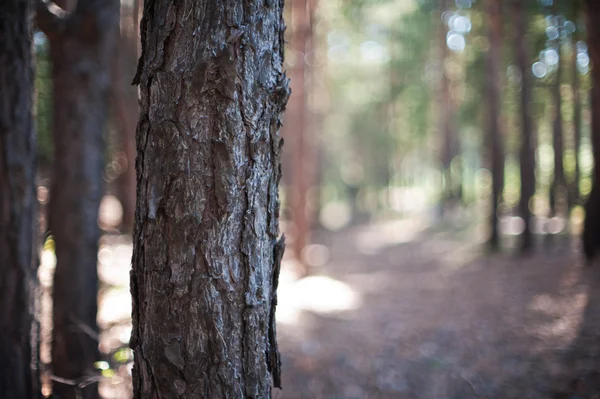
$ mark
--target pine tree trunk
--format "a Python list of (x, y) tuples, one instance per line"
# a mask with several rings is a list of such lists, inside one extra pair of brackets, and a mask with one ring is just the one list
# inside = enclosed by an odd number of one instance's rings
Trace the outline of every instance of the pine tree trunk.
[(532, 223), (531, 200), (535, 192), (535, 150), (536, 146), (531, 110), (532, 98), (530, 60), (527, 39), (527, 19), (522, 0), (515, 0), (515, 15), (517, 22), (516, 48), (517, 50), (517, 62), (521, 75), (521, 110), (520, 174), (521, 178), (521, 196), (519, 206), (520, 214), (526, 224), (521, 238), (521, 248), (522, 252), (528, 252), (532, 247)]
[(180, 4), (165, 0), (155, 0), (145, 4), (142, 25), (142, 54), (135, 81), (141, 88), (141, 110), (137, 133), (138, 158), (136, 164), (138, 187), (131, 286), (133, 301), (133, 329), (131, 343), (134, 353), (133, 385), (135, 398), (269, 398), (271, 391), (271, 377), (275, 386), (280, 386), (274, 315), (279, 268), (284, 242), (278, 240), (278, 226), (281, 141), (279, 137), (280, 118), (289, 94), (286, 77), (282, 74), (283, 40), (282, 0), (249, 0), (242, 3), (232, 0), (202, 0)]
[[(573, 180), (570, 191), (570, 207), (581, 203), (581, 197), (579, 188), (580, 178), (579, 154), (581, 143), (581, 121), (582, 115), (579, 71), (577, 65), (577, 39), (578, 31), (572, 33), (572, 39), (571, 43), (573, 55), (571, 59), (573, 100), (573, 128), (574, 132), (573, 139), (573, 143), (575, 155), (575, 171)], [(573, 21), (578, 20), (579, 12), (579, 3), (573, 2)]]
[(33, 97), (32, 9), (29, 0), (3, 0), (0, 5), (0, 221), (0, 398), (27, 399), (40, 397), (38, 366), (38, 330), (34, 315), (36, 298), (37, 274), (35, 219), (36, 215), (35, 176), (35, 137), (32, 108)]
[[(556, 72), (554, 85), (552, 89), (552, 94), (554, 101), (553, 141), (554, 157), (554, 177), (550, 195), (550, 211), (552, 217), (561, 214), (564, 216), (564, 203), (566, 199), (563, 159), (564, 150), (563, 137), (562, 101), (561, 90), (562, 70), (561, 41), (560, 36), (556, 40), (556, 44), (555, 48), (559, 57)], [(559, 0), (554, 0), (553, 12), (557, 14), (557, 9), (556, 4)]]
[[(459, 149), (458, 136), (455, 124), (455, 113), (456, 107), (452, 91), (452, 82), (448, 74), (446, 66), (446, 62), (449, 56), (449, 50), (446, 42), (447, 30), (444, 22), (440, 19), (438, 28), (439, 52), (439, 59), (441, 71), (441, 77), (438, 96), (439, 118), (439, 128), (442, 135), (442, 144), (441, 159), (443, 178), (442, 205), (442, 214), (448, 203), (457, 198), (455, 191), (456, 182), (454, 181), (451, 169), (452, 160), (458, 155)], [(451, 0), (439, 0), (439, 16), (452, 7)]]
[(119, 162), (124, 169), (115, 182), (118, 196), (123, 209), (121, 228), (124, 232), (131, 233), (133, 229), (136, 198), (136, 187), (135, 164), (136, 153), (135, 136), (136, 124), (139, 117), (138, 95), (137, 88), (131, 85), (130, 78), (134, 75), (137, 55), (138, 34), (129, 22), (130, 14), (134, 14), (134, 10), (128, 8), (121, 19), (121, 29), (116, 54), (112, 61), (113, 65), (113, 74), (111, 91), (112, 95), (113, 110), (118, 121), (121, 148)]
[[(289, 70), (291, 81), (291, 95), (289, 101), (289, 110), (285, 115), (283, 131), (283, 136), (288, 144), (285, 154), (290, 157), (291, 163), (290, 177), (287, 179), (288, 195), (291, 213), (291, 217), (295, 227), (294, 241), (292, 245), (294, 253), (297, 259), (302, 262), (302, 250), (309, 241), (310, 227), (307, 215), (307, 196), (309, 188), (310, 170), (308, 159), (309, 155), (309, 141), (307, 137), (309, 122), (307, 104), (307, 67), (305, 59), (311, 36), (309, 0), (291, 0), (291, 7), (293, 26), (293, 34), (289, 44), (294, 56), (294, 64)], [(306, 268), (302, 271), (304, 275), (308, 272)]]
[[(55, 240), (57, 261), (53, 287), (53, 327), (52, 360), (53, 374), (63, 379), (80, 380), (94, 375), (94, 363), (99, 359), (96, 314), (97, 310), (97, 255), (100, 232), (98, 225), (98, 210), (103, 192), (103, 137), (106, 124), (110, 83), (110, 63), (114, 50), (116, 29), (119, 19), (119, 3), (115, 0), (80, 0), (73, 12), (62, 19), (41, 9), (38, 20), (49, 39), (52, 70), (53, 137), (55, 149), (53, 175), (49, 207), (49, 228)], [(97, 384), (90, 384), (82, 389), (55, 381), (53, 391), (61, 398), (97, 398)]]
[(500, 124), (501, 104), (500, 100), (501, 92), (500, 86), (501, 76), (500, 71), (501, 57), (502, 20), (501, 0), (487, 0), (487, 10), (489, 22), (489, 38), (490, 44), (487, 57), (487, 65), (486, 90), (488, 105), (488, 127), (487, 138), (492, 177), (492, 185), (490, 219), (491, 234), (489, 241), (490, 248), (494, 250), (499, 247), (499, 238), (497, 210), (502, 194), (504, 178), (504, 154), (503, 141)]
[(591, 75), (592, 80), (591, 97), (591, 137), (594, 160), (594, 167), (592, 189), (585, 207), (586, 213), (584, 224), (583, 239), (583, 246), (584, 252), (588, 260), (594, 259), (600, 250), (600, 66), (600, 32), (600, 26), (597, 21), (600, 21), (600, 3), (594, 0), (587, 0), (588, 12), (588, 22), (587, 26), (588, 42), (588, 50), (592, 64)]

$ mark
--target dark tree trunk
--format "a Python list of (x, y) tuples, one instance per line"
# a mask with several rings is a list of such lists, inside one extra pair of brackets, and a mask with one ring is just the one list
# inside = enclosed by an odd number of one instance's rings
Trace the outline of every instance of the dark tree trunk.
[[(564, 172), (563, 159), (564, 150), (563, 137), (562, 100), (561, 91), (562, 69), (561, 41), (560, 36), (556, 40), (555, 48), (559, 56), (558, 61), (554, 84), (552, 90), (552, 94), (554, 101), (553, 141), (554, 157), (554, 176), (550, 194), (550, 212), (552, 216), (563, 214), (566, 203), (566, 192)], [(555, 0), (553, 8), (555, 15), (557, 8), (556, 4), (559, 0)]]
[(135, 156), (136, 158), (135, 131), (136, 124), (139, 117), (138, 94), (137, 87), (130, 85), (130, 77), (134, 75), (137, 56), (138, 33), (129, 22), (129, 18), (136, 18), (134, 9), (126, 10), (133, 15), (122, 15), (121, 22), (120, 39), (117, 48), (116, 55), (113, 59), (112, 100), (115, 116), (118, 122), (121, 149), (119, 158), (119, 162), (123, 170), (116, 182), (117, 195), (123, 208), (123, 213), (121, 227), (124, 232), (131, 233), (133, 229), (136, 195)]
[(486, 91), (488, 105), (488, 130), (487, 134), (488, 154), (490, 161), (492, 177), (492, 185), (490, 219), (491, 233), (489, 243), (492, 250), (499, 249), (499, 238), (497, 210), (502, 194), (504, 178), (504, 149), (500, 117), (501, 75), (500, 71), (501, 59), (502, 17), (501, 0), (487, 0), (487, 9), (489, 25), (489, 40), (490, 44), (487, 56), (487, 64)]
[(3, 0), (0, 5), (0, 221), (0, 398), (23, 399), (38, 398), (40, 394), (38, 367), (38, 330), (34, 315), (37, 280), (37, 263), (35, 255), (35, 212), (36, 208), (35, 183), (35, 137), (32, 108), (33, 84), (32, 27), (32, 9), (29, 0)]
[[(97, 254), (100, 232), (97, 221), (99, 204), (103, 193), (103, 136), (107, 118), (108, 98), (110, 86), (110, 61), (113, 56), (120, 4), (115, 0), (80, 0), (71, 14), (63, 16), (52, 13), (42, 5), (38, 8), (38, 22), (49, 38), (53, 88), (53, 135), (55, 150), (52, 186), (49, 207), (49, 228), (55, 240), (57, 261), (53, 287), (53, 329), (52, 360), (53, 374), (61, 379), (78, 380), (94, 375), (94, 363), (99, 357), (97, 335)], [(79, 388), (56, 381), (53, 390), (61, 399), (77, 397)], [(97, 384), (91, 384), (80, 390), (84, 398), (97, 398)]]
[(591, 76), (592, 80), (591, 99), (591, 137), (594, 160), (594, 170), (593, 175), (592, 190), (585, 207), (586, 213), (584, 224), (583, 239), (583, 247), (586, 258), (590, 261), (596, 257), (600, 248), (600, 23), (600, 2), (593, 0), (587, 0), (588, 16), (587, 33), (588, 31), (588, 49), (592, 65)]
[(155, 0), (145, 4), (142, 25), (142, 53), (135, 81), (141, 88), (141, 110), (137, 133), (137, 201), (131, 286), (133, 301), (133, 328), (131, 343), (134, 353), (133, 385), (135, 398), (269, 398), (272, 378), (275, 386), (280, 386), (279, 361), (275, 337), (275, 319), (276, 289), (284, 241), (278, 241), (278, 226), (281, 141), (279, 137), (280, 120), (289, 92), (282, 70), (284, 39), (283, 0), (249, 0), (242, 3), (232, 0), (202, 0), (180, 4), (165, 0)]
[[(569, 190), (570, 198), (570, 208), (575, 205), (581, 203), (581, 197), (579, 187), (580, 177), (579, 154), (581, 143), (581, 121), (582, 115), (580, 85), (580, 80), (579, 71), (577, 65), (577, 53), (576, 49), (578, 30), (572, 33), (572, 39), (571, 43), (573, 55), (571, 59), (573, 100), (573, 143), (575, 155), (575, 171), (573, 181)], [(579, 2), (573, 2), (573, 20), (577, 22), (579, 14)]]
[[(458, 197), (456, 191), (456, 185), (461, 183), (454, 181), (451, 169), (452, 160), (458, 155), (459, 150), (458, 135), (455, 123), (455, 118), (456, 106), (453, 96), (452, 83), (445, 66), (450, 53), (446, 42), (447, 30), (444, 22), (440, 19), (438, 29), (439, 29), (438, 36), (440, 48), (439, 60), (441, 71), (441, 77), (439, 89), (438, 105), (439, 109), (439, 128), (442, 135), (442, 143), (441, 160), (443, 177), (442, 198), (442, 215), (444, 209), (449, 203)], [(451, 0), (439, 0), (439, 15), (441, 15), (452, 6)]]
[(532, 248), (532, 234), (531, 225), (532, 221), (531, 200), (535, 192), (535, 150), (536, 146), (531, 113), (532, 95), (531, 83), (530, 58), (527, 40), (527, 17), (522, 0), (515, 0), (515, 14), (517, 26), (516, 45), (517, 54), (516, 55), (518, 67), (521, 73), (521, 110), (520, 174), (521, 178), (521, 196), (519, 206), (520, 214), (526, 224), (521, 239), (521, 251), (526, 252)]

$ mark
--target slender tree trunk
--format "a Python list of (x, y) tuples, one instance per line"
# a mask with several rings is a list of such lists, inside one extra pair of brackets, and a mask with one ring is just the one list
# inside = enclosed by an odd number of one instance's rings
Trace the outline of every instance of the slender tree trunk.
[[(291, 0), (293, 28), (290, 47), (294, 55), (294, 63), (290, 71), (292, 93), (289, 100), (289, 110), (286, 114), (284, 121), (283, 136), (290, 146), (284, 153), (289, 154), (291, 162), (291, 178), (287, 179), (288, 195), (292, 220), (295, 226), (294, 240), (292, 246), (297, 259), (302, 262), (302, 251), (310, 239), (310, 225), (307, 215), (307, 196), (310, 184), (310, 176), (311, 172), (307, 158), (309, 156), (307, 135), (309, 122), (307, 104), (307, 71), (305, 57), (309, 44), (311, 33), (309, 0)], [(307, 270), (303, 269), (303, 274), (307, 274)]]
[(487, 9), (489, 24), (489, 39), (490, 45), (487, 56), (487, 64), (486, 91), (488, 106), (488, 127), (487, 138), (492, 177), (492, 186), (490, 220), (491, 233), (489, 243), (492, 250), (499, 249), (499, 236), (497, 210), (502, 194), (504, 178), (504, 149), (500, 118), (501, 75), (500, 71), (501, 59), (502, 15), (500, 0), (487, 0)]
[(521, 239), (521, 248), (522, 252), (528, 252), (532, 247), (532, 234), (531, 225), (532, 221), (531, 200), (535, 191), (535, 150), (536, 146), (531, 113), (531, 105), (532, 101), (530, 59), (527, 39), (527, 29), (528, 23), (522, 0), (515, 0), (515, 14), (517, 26), (516, 45), (517, 55), (516, 53), (517, 62), (521, 75), (521, 110), (520, 177), (521, 175), (521, 196), (519, 206), (520, 214), (526, 224)]
[[(566, 197), (566, 192), (563, 161), (564, 147), (562, 109), (561, 83), (562, 77), (562, 68), (561, 41), (560, 36), (556, 41), (555, 48), (559, 57), (557, 67), (554, 85), (552, 89), (552, 93), (555, 108), (554, 112), (553, 131), (554, 167), (554, 177), (550, 194), (550, 214), (554, 216), (565, 213), (564, 208)], [(556, 4), (559, 0), (554, 0), (553, 10), (555, 14), (557, 9)]]
[(38, 330), (35, 314), (37, 275), (35, 218), (36, 214), (35, 177), (35, 137), (32, 108), (33, 99), (32, 9), (29, 0), (5, 0), (0, 3), (0, 101), (0, 360), (0, 398), (27, 399), (40, 397), (38, 366)]
[(588, 12), (588, 22), (587, 26), (588, 42), (588, 49), (592, 65), (591, 76), (592, 80), (591, 97), (591, 137), (594, 160), (594, 167), (592, 189), (585, 207), (586, 213), (584, 224), (583, 239), (583, 247), (586, 257), (590, 261), (596, 257), (600, 248), (600, 66), (600, 23), (600, 2), (593, 0), (587, 0)]
[[(53, 287), (53, 324), (52, 360), (53, 374), (63, 379), (80, 380), (94, 375), (94, 362), (99, 359), (96, 316), (97, 310), (97, 255), (100, 232), (97, 221), (99, 204), (103, 193), (103, 136), (107, 118), (108, 98), (110, 86), (110, 64), (114, 50), (116, 27), (118, 23), (119, 5), (117, 0), (80, 0), (72, 13), (62, 16), (52, 13), (43, 4), (38, 7), (38, 22), (49, 38), (53, 88), (53, 135), (55, 150), (53, 175), (49, 208), (49, 227), (55, 240), (57, 261)], [(56, 381), (53, 390), (60, 398), (97, 398), (97, 386), (93, 383), (82, 389)]]
[(133, 299), (133, 329), (131, 343), (134, 352), (133, 385), (135, 398), (268, 398), (271, 394), (271, 377), (275, 386), (280, 386), (279, 357), (276, 344), (274, 315), (279, 268), (284, 242), (278, 240), (278, 226), (281, 141), (279, 137), (280, 120), (289, 92), (282, 69), (284, 40), (283, 1), (248, 0), (242, 3), (231, 0), (201, 0), (185, 3), (174, 3), (169, 0), (155, 0), (145, 4), (142, 25), (142, 53), (135, 81), (141, 88), (141, 110), (137, 133), (137, 201), (131, 288)]
[[(572, 79), (573, 101), (573, 143), (575, 155), (575, 167), (574, 180), (571, 186), (570, 193), (570, 207), (576, 204), (580, 204), (581, 199), (579, 187), (580, 177), (579, 154), (581, 143), (581, 116), (582, 110), (581, 105), (580, 80), (579, 71), (577, 65), (577, 31), (572, 33), (572, 48), (573, 56), (571, 59)], [(578, 10), (578, 6), (576, 2), (574, 2), (574, 8), (573, 19), (577, 20), (579, 15)]]
[[(455, 117), (455, 105), (452, 90), (452, 83), (445, 66), (449, 55), (449, 50), (446, 42), (447, 30), (443, 21), (440, 21), (438, 27), (439, 31), (438, 35), (440, 47), (439, 50), (440, 54), (439, 59), (441, 71), (441, 79), (439, 89), (439, 127), (443, 140), (441, 155), (442, 172), (444, 178), (442, 196), (442, 211), (449, 202), (456, 198), (455, 189), (451, 168), (452, 161), (458, 153), (458, 138), (454, 119)], [(451, 1), (447, 0), (439, 0), (439, 16), (451, 7)]]
[[(123, 208), (123, 214), (121, 226), (123, 231), (131, 233), (133, 229), (136, 195), (135, 159), (136, 155), (135, 136), (135, 128), (139, 115), (138, 96), (137, 87), (130, 85), (130, 77), (134, 75), (137, 56), (138, 35), (133, 26), (128, 24), (130, 15), (122, 15), (121, 22), (120, 39), (117, 48), (116, 55), (113, 59), (113, 76), (111, 89), (115, 115), (118, 123), (121, 141), (121, 157), (119, 161), (124, 170), (116, 181), (118, 197)], [(131, 13), (135, 15), (134, 10), (130, 9)]]

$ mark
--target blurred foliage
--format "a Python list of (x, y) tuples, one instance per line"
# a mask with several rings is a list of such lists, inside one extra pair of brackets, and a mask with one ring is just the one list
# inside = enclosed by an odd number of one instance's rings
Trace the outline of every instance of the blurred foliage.
[[(406, 0), (354, 1), (334, 0), (319, 3), (316, 41), (324, 46), (321, 68), (330, 99), (324, 111), (323, 134), (321, 140), (325, 162), (322, 180), (321, 200), (324, 204), (341, 201), (368, 214), (386, 213), (392, 208), (399, 212), (408, 206), (395, 206), (389, 194), (410, 188), (418, 188), (431, 206), (439, 198), (442, 185), (439, 169), (443, 139), (439, 121), (439, 83), (443, 67), (449, 77), (456, 111), (452, 117), (458, 129), (460, 150), (452, 164), (452, 173), (462, 177), (462, 200), (465, 205), (482, 200), (488, 189), (484, 135), (486, 127), (484, 92), (486, 75), (485, 57), (489, 47), (487, 36), (487, 12), (484, 1), (458, 0), (443, 3), (439, 0)], [(576, 155), (580, 161), (581, 175), (580, 185), (585, 195), (591, 169), (587, 160), (591, 157), (589, 139), (589, 100), (582, 94), (583, 125), (581, 148), (577, 153), (573, 147), (573, 119), (572, 92), (573, 74), (578, 72), (582, 93), (590, 89), (587, 52), (582, 41), (575, 49), (572, 43), (585, 38), (585, 28), (580, 1), (562, 1), (553, 6), (551, 0), (531, 0), (526, 3), (529, 27), (526, 39), (531, 55), (534, 129), (540, 145), (536, 153), (537, 194), (546, 196), (553, 176), (552, 127), (554, 112), (551, 91), (556, 75), (556, 55), (562, 58), (562, 85), (565, 152), (564, 156), (567, 179), (573, 179)], [(501, 209), (507, 212), (518, 204), (520, 193), (518, 151), (520, 140), (520, 78), (515, 59), (516, 30), (511, 2), (503, 2), (502, 97), (501, 111), (506, 151), (504, 203)], [(447, 45), (450, 49), (445, 59), (440, 61), (441, 40), (440, 23), (445, 23)], [(582, 58), (577, 71), (573, 71), (571, 59), (577, 56)], [(442, 11), (439, 4), (449, 4)], [(555, 51), (560, 42), (560, 54)]]

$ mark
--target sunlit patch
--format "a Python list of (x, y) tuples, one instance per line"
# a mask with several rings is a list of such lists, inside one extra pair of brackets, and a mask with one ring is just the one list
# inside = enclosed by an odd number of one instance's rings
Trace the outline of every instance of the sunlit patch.
[(507, 216), (500, 218), (500, 230), (503, 234), (508, 235), (519, 235), (523, 233), (525, 229), (525, 224), (524, 220), (520, 217)]
[(37, 199), (40, 204), (47, 204), (49, 197), (49, 191), (47, 187), (43, 186), (39, 186), (37, 189)]
[(559, 33), (558, 29), (554, 26), (550, 26), (546, 28), (546, 34), (549, 40), (555, 40), (559, 37)]
[(576, 338), (579, 328), (583, 320), (583, 315), (588, 299), (587, 293), (581, 293), (571, 296), (562, 296), (556, 297), (546, 294), (537, 295), (531, 301), (528, 306), (528, 310), (542, 315), (550, 320), (546, 322), (537, 323), (529, 329), (529, 333), (545, 339), (552, 339), (556, 341), (555, 344), (567, 344)]
[(543, 53), (544, 62), (548, 65), (553, 66), (558, 64), (559, 60), (559, 55), (556, 49), (552, 48), (548, 48), (550, 49), (546, 49)]
[(533, 75), (537, 78), (541, 78), (545, 77), (548, 71), (547, 65), (545, 63), (538, 61), (539, 62), (535, 62), (532, 66), (532, 71)]
[(557, 234), (561, 232), (566, 228), (566, 224), (567, 220), (564, 218), (558, 217), (554, 217), (550, 219), (549, 219), (546, 227), (546, 231), (550, 234)]
[(302, 257), (305, 262), (309, 265), (313, 267), (320, 267), (325, 265), (329, 261), (330, 257), (330, 251), (326, 246), (318, 244), (312, 244), (305, 247), (302, 252)]
[(381, 63), (385, 62), (389, 60), (389, 56), (388, 51), (384, 46), (379, 43), (375, 41), (365, 41), (360, 47), (362, 59), (367, 62), (377, 63)]
[(277, 320), (282, 323), (294, 323), (298, 321), (299, 316), (302, 311), (310, 311), (322, 314), (332, 314), (357, 309), (361, 304), (361, 297), (352, 287), (347, 284), (327, 276), (311, 276), (296, 281), (280, 284), (278, 292)]
[(99, 215), (98, 220), (101, 227), (117, 227), (121, 222), (123, 213), (123, 209), (121, 203), (115, 196), (107, 195), (103, 197), (99, 210)]
[(122, 320), (128, 320), (131, 316), (131, 296), (128, 287), (121, 289), (111, 289), (106, 291), (102, 296), (99, 304), (98, 321), (100, 325), (107, 325), (114, 322)]
[(472, 26), (471, 22), (469, 18), (465, 16), (458, 16), (453, 20), (451, 21), (452, 27), (455, 30), (461, 33), (467, 33), (471, 31)]
[(466, 43), (465, 39), (462, 34), (458, 33), (457, 31), (451, 30), (452, 31), (448, 32), (446, 40), (448, 48), (453, 51), (457, 52), (461, 52), (465, 49)]
[(356, 245), (360, 252), (364, 254), (375, 254), (388, 247), (396, 245), (410, 242), (416, 238), (427, 226), (425, 222), (421, 220), (410, 220), (397, 220), (373, 225), (358, 231), (355, 240)]
[(99, 278), (104, 282), (110, 285), (117, 286), (129, 286), (129, 274), (128, 272), (130, 268), (132, 251), (132, 244), (130, 243), (113, 246), (102, 246), (98, 254), (98, 268)]
[(327, 203), (321, 210), (319, 217), (321, 224), (327, 229), (333, 231), (339, 230), (346, 226), (351, 221), (351, 211), (350, 206), (345, 202), (338, 201)]

